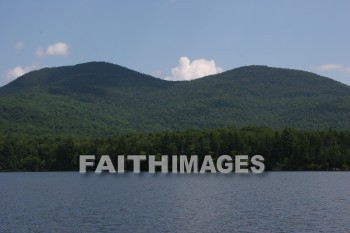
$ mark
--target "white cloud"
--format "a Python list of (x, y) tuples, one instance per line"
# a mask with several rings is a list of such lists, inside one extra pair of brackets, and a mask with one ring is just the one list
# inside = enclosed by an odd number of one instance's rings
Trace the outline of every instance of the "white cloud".
[(326, 64), (321, 66), (320, 66), (317, 68), (321, 71), (327, 71), (336, 69), (340, 69), (342, 66), (339, 64)]
[(12, 69), (8, 70), (6, 74), (6, 81), (10, 82), (23, 75), (29, 72), (39, 68), (38, 66), (32, 65), (33, 66), (20, 67), (22, 66), (17, 66)]
[(44, 57), (45, 55), (52, 56), (68, 56), (70, 52), (69, 46), (66, 43), (62, 42), (57, 42), (59, 43), (52, 44), (47, 47), (45, 51), (42, 47), (37, 48), (36, 51), (36, 56), (39, 57)]
[(330, 71), (338, 71), (350, 73), (350, 67), (347, 67), (340, 64), (326, 64), (316, 67), (316, 69), (323, 72)]
[(67, 44), (62, 42), (59, 42), (48, 46), (46, 52), (47, 55), (53, 56), (57, 55), (66, 56), (69, 54), (69, 48)]
[(163, 78), (166, 80), (178, 81), (183, 80), (191, 80), (199, 78), (210, 75), (216, 74), (221, 72), (224, 70), (220, 67), (216, 66), (215, 61), (213, 60), (200, 59), (194, 60), (193, 59), (192, 63), (188, 57), (182, 57), (179, 59), (179, 63), (177, 67), (172, 68), (172, 76)]
[(15, 48), (17, 51), (21, 50), (24, 46), (24, 42), (22, 41), (18, 41), (17, 43), (16, 41)]

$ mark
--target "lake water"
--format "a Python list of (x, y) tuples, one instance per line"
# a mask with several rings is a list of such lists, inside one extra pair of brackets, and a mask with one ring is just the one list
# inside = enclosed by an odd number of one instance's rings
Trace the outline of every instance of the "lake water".
[(0, 173), (0, 232), (144, 232), (250, 232), (254, 231), (265, 232), (350, 232), (350, 172), (269, 172), (261, 175), (215, 174), (126, 174), (122, 175), (108, 174), (99, 175), (93, 174), (82, 175), (77, 172), (53, 173)]

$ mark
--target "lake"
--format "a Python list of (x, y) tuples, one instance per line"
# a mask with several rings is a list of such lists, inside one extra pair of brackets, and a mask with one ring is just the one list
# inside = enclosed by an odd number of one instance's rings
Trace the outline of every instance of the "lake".
[(160, 174), (150, 174), (146, 173), (136, 174), (80, 174), (76, 172), (44, 172), (40, 173), (0, 173), (0, 232), (144, 232), (250, 232), (254, 231), (265, 232), (350, 232), (350, 172), (267, 172), (263, 174)]

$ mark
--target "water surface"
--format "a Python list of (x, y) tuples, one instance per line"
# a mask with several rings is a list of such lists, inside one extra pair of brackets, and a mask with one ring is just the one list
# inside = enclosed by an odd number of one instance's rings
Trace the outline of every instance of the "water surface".
[(167, 232), (250, 232), (254, 231), (265, 232), (313, 232), (317, 231), (332, 232), (350, 232), (350, 172), (272, 172), (261, 175), (215, 174), (126, 174), (122, 175), (108, 174), (99, 175), (93, 174), (82, 175), (77, 172), (62, 172), (60, 173), (0, 173), (0, 232)]

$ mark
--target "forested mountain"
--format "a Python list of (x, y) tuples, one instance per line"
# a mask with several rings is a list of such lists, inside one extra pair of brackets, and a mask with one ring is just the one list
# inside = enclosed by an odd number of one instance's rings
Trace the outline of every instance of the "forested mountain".
[(0, 88), (0, 130), (2, 135), (52, 135), (90, 137), (118, 135), (127, 133), (198, 128), (257, 126), (267, 126), (275, 128), (291, 127), (307, 129), (324, 129), (328, 128), (350, 130), (350, 87), (330, 79), (308, 72), (262, 66), (247, 66), (191, 81), (174, 82), (161, 80), (117, 65), (101, 62), (91, 62), (73, 66), (46, 68), (26, 74), (5, 86)]

